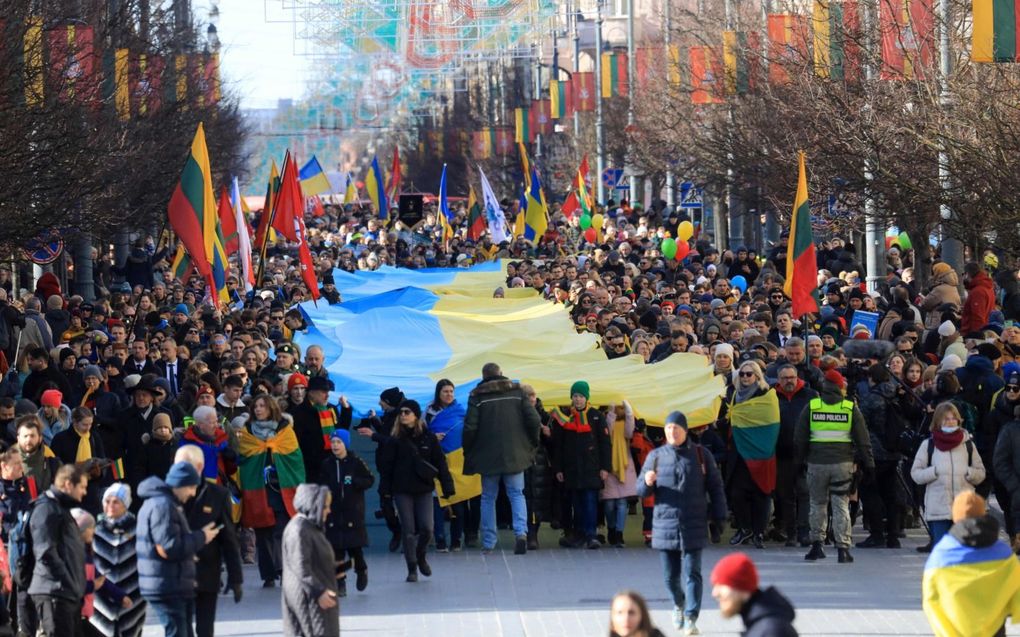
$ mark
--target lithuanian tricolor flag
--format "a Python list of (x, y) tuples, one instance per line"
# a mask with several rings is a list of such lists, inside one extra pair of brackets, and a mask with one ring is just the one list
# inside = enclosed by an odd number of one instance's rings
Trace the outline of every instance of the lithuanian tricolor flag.
[(485, 212), (477, 198), (472, 185), (469, 189), (469, 194), (467, 208), (468, 213), (467, 234), (469, 239), (476, 240), (484, 234), (487, 226)]
[(815, 73), (819, 77), (842, 81), (853, 78), (855, 68), (859, 66), (857, 58), (859, 50), (860, 22), (858, 18), (858, 8), (856, 0), (815, 0), (812, 17), (813, 35), (813, 53)]
[(1017, 46), (1018, 17), (1020, 17), (1020, 0), (972, 0), (973, 15), (971, 60), (975, 62), (1020, 62), (1020, 53)]
[(817, 286), (817, 268), (816, 253), (812, 232), (807, 188), (805, 154), (802, 150), (798, 152), (798, 183), (791, 221), (787, 252), (784, 290), (787, 296), (792, 299), (792, 309), (794, 317), (798, 318), (810, 312), (819, 312), (814, 293)]
[(603, 98), (609, 98), (617, 96), (627, 96), (628, 80), (627, 72), (628, 68), (628, 62), (626, 53), (618, 52), (603, 52), (601, 60), (601, 94)]
[[(211, 291), (216, 289), (212, 268), (216, 238), (217, 214), (216, 200), (213, 192), (211, 171), (203, 124), (199, 124), (179, 182), (168, 205), (169, 222), (190, 256), (196, 269), (208, 281)], [(222, 255), (222, 244), (218, 244), (219, 252), (216, 256)]]
[(514, 141), (518, 143), (530, 143), (533, 139), (530, 128), (529, 108), (525, 107), (514, 108), (515, 126), (515, 136)]
[(557, 80), (550, 80), (549, 88), (550, 98), (550, 115), (552, 119), (562, 119), (569, 116), (571, 110), (569, 102), (572, 91), (569, 82), (565, 82)]
[(776, 458), (775, 453), (780, 427), (780, 415), (778, 398), (774, 389), (769, 389), (768, 393), (737, 403), (730, 403), (728, 411), (733, 439), (738, 453), (747, 465), (752, 478), (763, 493), (770, 494), (776, 487)]
[(303, 457), (292, 425), (282, 426), (273, 437), (265, 442), (242, 427), (238, 434), (239, 474), (242, 493), (242, 525), (249, 528), (266, 528), (274, 525), (275, 517), (266, 496), (266, 468), (273, 465), (281, 494), (289, 515), (294, 516), (293, 499), (297, 486), (305, 481), (305, 474)]

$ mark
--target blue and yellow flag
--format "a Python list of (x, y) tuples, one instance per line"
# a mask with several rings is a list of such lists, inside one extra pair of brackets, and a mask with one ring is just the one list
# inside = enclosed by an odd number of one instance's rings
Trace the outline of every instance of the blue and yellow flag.
[(530, 182), (530, 188), (527, 194), (527, 206), (525, 214), (524, 238), (535, 244), (544, 236), (547, 228), (548, 218), (545, 200), (537, 170), (533, 167)]
[(439, 219), (443, 232), (443, 242), (450, 240), (454, 236), (453, 224), (455, 220), (455, 216), (450, 209), (447, 196), (447, 165), (444, 163), (439, 190), (439, 208), (440, 212)]
[[(440, 496), (440, 504), (445, 507), (466, 500), (481, 494), (481, 475), (466, 476), (463, 472), (464, 464), (464, 451), (462, 445), (463, 428), (466, 409), (461, 403), (456, 401), (437, 414), (429, 425), (430, 431), (437, 435), (444, 435), (440, 445), (446, 457), (447, 462), (455, 487), (456, 494), (448, 500)], [(441, 488), (437, 480), (436, 492), (441, 494)]]
[(346, 184), (343, 202), (344, 205), (357, 203), (358, 199), (357, 187), (351, 174), (348, 172), (346, 175)]
[(372, 163), (365, 181), (365, 186), (368, 191), (369, 197), (377, 211), (379, 218), (384, 219), (388, 218), (389, 208), (387, 198), (385, 191), (385, 180), (378, 163), (377, 157), (373, 157)]
[(1020, 562), (1004, 542), (997, 540), (992, 545), (983, 547), (966, 546), (948, 532), (934, 547), (925, 566), (922, 582), (922, 607), (936, 637), (955, 637), (965, 635), (993, 635), (1002, 627), (1007, 616), (1020, 617)]
[(780, 415), (778, 398), (774, 389), (770, 389), (767, 393), (738, 403), (731, 403), (728, 410), (732, 435), (738, 453), (745, 462), (754, 481), (762, 492), (768, 494), (775, 489), (777, 475), (775, 454), (780, 428)]
[(324, 193), (328, 193), (331, 189), (331, 186), (326, 175), (314, 154), (309, 161), (299, 170), (299, 178), (302, 192), (306, 197), (310, 197)]

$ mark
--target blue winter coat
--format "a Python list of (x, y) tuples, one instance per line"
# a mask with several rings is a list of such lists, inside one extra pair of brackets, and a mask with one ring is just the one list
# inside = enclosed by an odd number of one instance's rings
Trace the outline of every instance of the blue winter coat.
[[(652, 549), (692, 551), (704, 548), (708, 534), (708, 520), (724, 521), (727, 515), (727, 507), (721, 474), (711, 453), (689, 440), (679, 447), (664, 445), (649, 452), (638, 478), (638, 494), (642, 497), (655, 495), (652, 529)], [(655, 485), (650, 488), (645, 482), (645, 474), (654, 469), (657, 474)]]
[[(153, 476), (142, 481), (138, 488), (138, 494), (144, 501), (138, 515), (136, 544), (140, 590), (143, 597), (150, 599), (191, 599), (195, 597), (196, 577), (196, 555), (205, 543), (204, 533), (200, 530), (191, 531), (182, 506), (169, 486), (160, 478)], [(157, 553), (157, 545), (161, 547), (166, 555), (165, 559)]]

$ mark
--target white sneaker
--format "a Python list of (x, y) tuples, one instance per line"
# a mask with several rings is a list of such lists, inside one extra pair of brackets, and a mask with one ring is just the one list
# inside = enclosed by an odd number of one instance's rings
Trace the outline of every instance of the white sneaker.
[(697, 627), (694, 619), (687, 619), (686, 625), (686, 629), (684, 631), (684, 635), (689, 636), (700, 635), (700, 631)]
[(672, 614), (672, 622), (676, 630), (680, 630), (684, 628), (684, 617), (682, 609), (678, 607), (674, 607)]

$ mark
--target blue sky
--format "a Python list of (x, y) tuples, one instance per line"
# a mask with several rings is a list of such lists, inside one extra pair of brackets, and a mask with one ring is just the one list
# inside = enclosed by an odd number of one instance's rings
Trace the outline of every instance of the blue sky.
[[(224, 82), (240, 94), (242, 108), (263, 108), (274, 107), (280, 98), (299, 98), (303, 93), (307, 59), (294, 53), (294, 23), (266, 21), (266, 0), (219, 0), (220, 16), (217, 26), (221, 44), (221, 73)], [(209, 4), (206, 0), (195, 0), (194, 5), (198, 19), (203, 21)], [(272, 4), (280, 5), (278, 0), (271, 0)]]

